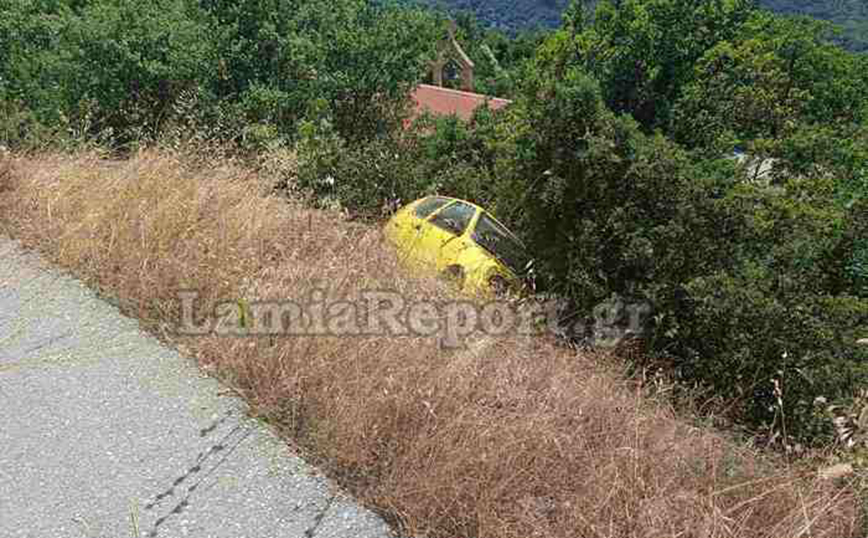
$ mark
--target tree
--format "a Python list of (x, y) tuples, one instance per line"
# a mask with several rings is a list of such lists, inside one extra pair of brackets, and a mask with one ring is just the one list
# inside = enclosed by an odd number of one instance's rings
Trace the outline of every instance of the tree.
[(238, 1), (202, 0), (202, 4), (211, 16), (213, 32), (218, 38), (219, 78), (216, 82), (216, 94), (239, 100), (249, 120), (275, 123), (286, 134), (292, 135), (298, 121), (307, 115), (312, 103), (318, 101), (326, 104), (340, 133), (348, 138), (364, 138), (398, 124), (394, 112), (424, 73), (426, 60), (433, 57), (436, 24), (434, 17), (420, 10), (358, 0), (327, 2), (323, 0), (246, 0)]
[(675, 107), (670, 130), (678, 140), (692, 147), (712, 145), (717, 139), (729, 139), (742, 143), (762, 138), (779, 139), (793, 132), (801, 122), (835, 125), (862, 122), (864, 111), (866, 74), (859, 68), (860, 58), (825, 41), (828, 26), (806, 18), (787, 19), (758, 11), (734, 39), (720, 42), (704, 54), (697, 62), (694, 69), (694, 80), (687, 84)]
[(62, 82), (58, 77), (63, 62), (62, 49), (63, 37), (72, 20), (72, 13), (63, 2), (48, 0), (39, 1), (21, 0), (0, 0), (0, 99), (23, 102), (43, 122), (57, 125), (62, 119), (65, 103)]
[[(609, 0), (603, 0), (597, 4), (592, 24), (586, 24), (581, 32), (575, 32), (575, 25), (560, 37), (560, 45), (553, 52), (556, 61), (563, 66), (577, 65), (600, 80), (603, 97), (610, 109), (617, 113), (628, 113), (636, 119), (646, 132), (668, 124), (672, 108), (682, 89), (693, 77), (693, 64), (715, 45), (738, 34), (756, 8), (752, 0), (626, 0), (616, 3)], [(581, 6), (575, 6), (571, 12), (581, 12)]]
[(78, 103), (92, 101), (97, 105), (96, 129), (113, 129), (121, 141), (157, 134), (176, 100), (182, 93), (205, 85), (210, 75), (210, 62), (213, 57), (212, 42), (202, 21), (182, 0), (161, 0), (144, 5), (132, 0), (120, 0), (112, 3), (95, 2), (84, 6), (68, 28), (63, 41), (64, 68), (61, 73), (68, 101), (67, 110), (74, 110)]

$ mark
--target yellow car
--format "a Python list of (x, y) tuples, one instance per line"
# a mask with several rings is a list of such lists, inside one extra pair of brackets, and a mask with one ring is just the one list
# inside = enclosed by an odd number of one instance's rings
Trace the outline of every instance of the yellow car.
[(503, 294), (509, 291), (521, 292), (530, 264), (526, 249), (518, 238), (484, 209), (468, 201), (442, 196), (430, 196), (418, 200), (400, 209), (387, 223), (385, 233), (387, 240), (394, 245), (403, 263), (415, 272), (442, 276), (455, 282), (462, 291), (472, 295), (490, 296)]

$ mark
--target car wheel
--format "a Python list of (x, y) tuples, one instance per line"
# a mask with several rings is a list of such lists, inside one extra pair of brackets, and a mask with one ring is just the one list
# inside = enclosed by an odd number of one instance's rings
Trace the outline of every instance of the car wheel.
[(447, 267), (444, 271), (442, 275), (444, 280), (448, 281), (456, 285), (459, 289), (463, 288), (465, 278), (465, 274), (463, 269), (461, 266), (453, 265)]
[(491, 289), (497, 298), (501, 298), (506, 296), (509, 290), (509, 286), (505, 278), (499, 275), (495, 275), (489, 279), (488, 283)]

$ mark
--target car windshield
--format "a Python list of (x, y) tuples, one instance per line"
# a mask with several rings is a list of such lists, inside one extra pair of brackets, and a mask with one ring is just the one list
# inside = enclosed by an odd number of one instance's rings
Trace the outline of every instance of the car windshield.
[(510, 232), (487, 214), (483, 212), (472, 234), (472, 238), (475, 242), (502, 262), (518, 275), (523, 274), (529, 261), (525, 247)]
[(434, 212), (447, 204), (450, 200), (446, 198), (434, 196), (423, 200), (415, 207), (415, 216), (422, 219), (426, 218)]

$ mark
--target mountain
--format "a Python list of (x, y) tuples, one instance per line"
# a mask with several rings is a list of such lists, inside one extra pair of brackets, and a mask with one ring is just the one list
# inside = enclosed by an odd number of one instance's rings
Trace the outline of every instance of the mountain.
[(830, 21), (841, 27), (842, 33), (836, 40), (846, 48), (856, 51), (868, 52), (868, 3), (864, 0), (759, 0), (762, 6), (777, 13), (784, 14), (805, 15), (824, 20)]
[(450, 12), (465, 11), (474, 13), (479, 20), (488, 26), (508, 32), (529, 28), (541, 27), (546, 28), (556, 28), (561, 22), (561, 14), (571, 0), (423, 0), (422, 3), (445, 9)]
[[(561, 14), (568, 4), (570, 0), (422, 0), (426, 4), (443, 8), (451, 12), (466, 11), (474, 13), (479, 20), (488, 26), (510, 32), (526, 28), (540, 27), (553, 28), (561, 23)], [(776, 13), (796, 15), (806, 15), (835, 23), (842, 27), (842, 34), (835, 40), (849, 50), (868, 52), (868, 2), (864, 0), (758, 0), (761, 6)]]

